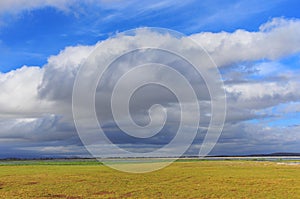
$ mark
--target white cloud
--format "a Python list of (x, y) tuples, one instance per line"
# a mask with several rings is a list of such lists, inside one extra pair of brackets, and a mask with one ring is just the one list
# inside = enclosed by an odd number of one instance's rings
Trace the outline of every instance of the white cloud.
[(251, 32), (240, 29), (232, 33), (225, 32), (215, 33), (207, 32), (191, 35), (191, 37), (208, 51), (218, 66), (224, 66), (241, 61), (252, 61), (264, 59), (276, 60), (280, 58), (300, 51), (300, 20), (296, 19), (288, 20), (280, 18), (275, 18), (270, 21), (260, 26), (260, 31), (256, 32)]
[(226, 87), (227, 92), (236, 97), (236, 103), (238, 103), (239, 107), (243, 107), (253, 109), (260, 109), (265, 108), (287, 102), (298, 101), (300, 100), (300, 93), (298, 92), (300, 87), (300, 82), (289, 81), (284, 83), (280, 82), (269, 82), (247, 83), (243, 83), (235, 85), (230, 85)]
[(56, 56), (52, 56), (48, 59), (48, 63), (43, 67), (44, 73), (42, 80), (38, 86), (38, 93), (40, 98), (51, 100), (61, 100), (70, 99), (72, 95), (72, 91), (73, 85), (74, 80), (80, 65), (82, 64), (95, 47), (93, 46), (77, 46), (75, 47), (67, 47)]
[(39, 99), (38, 94), (38, 86), (41, 82), (44, 74), (44, 68), (23, 66), (22, 68), (11, 71), (7, 73), (0, 73), (0, 118), (3, 116), (24, 115), (22, 116), (31, 115), (35, 115), (39, 113), (47, 112), (47, 103), (44, 101)]
[[(71, 99), (74, 80), (80, 67), (96, 46), (101, 45), (100, 55), (97, 59), (100, 68), (103, 59), (108, 59), (128, 49), (133, 45), (137, 47), (145, 45), (151, 46), (154, 39), (161, 47), (168, 46), (181, 47), (168, 36), (156, 35), (146, 30), (137, 34), (137, 40), (133, 41), (130, 37), (117, 37), (100, 42), (92, 46), (85, 46), (67, 47), (58, 54), (50, 57), (47, 64), (41, 68), (25, 66), (19, 69), (0, 74), (0, 120), (0, 139), (28, 139), (32, 141), (53, 141), (60, 139), (60, 144), (78, 143), (74, 141), (75, 130), (71, 118)], [(190, 36), (208, 51), (219, 66), (223, 66), (242, 61), (254, 61), (264, 59), (270, 59), (274, 60), (300, 51), (300, 24), (299, 20), (274, 19), (260, 27), (260, 32), (251, 32), (243, 30), (239, 30), (233, 33), (201, 33)], [(229, 111), (228, 122), (228, 131), (235, 130), (233, 139), (239, 136), (236, 127), (229, 125), (254, 118), (266, 117), (255, 112), (283, 103), (287, 103), (300, 100), (299, 88), (300, 84), (296, 77), (286, 75), (285, 79), (278, 79), (278, 81), (264, 81), (258, 78), (258, 82), (250, 81), (240, 82), (236, 81), (226, 85), (226, 90), (228, 94)], [(152, 102), (169, 103), (171, 98), (172, 103), (168, 104), (167, 110), (171, 112), (170, 116), (176, 119), (178, 108), (169, 94), (159, 91), (154, 92), (150, 89), (146, 94), (141, 96), (133, 111), (133, 118), (146, 120), (143, 110)], [(277, 65), (275, 61), (253, 66), (259, 71), (258, 75), (266, 77), (271, 75), (278, 76), (284, 69), (284, 65)], [(114, 83), (124, 71), (128, 69), (130, 65), (125, 61), (118, 71), (114, 71), (106, 78), (107, 88), (111, 87), (110, 82)], [(193, 72), (186, 69), (185, 74), (192, 82), (196, 80)], [(190, 52), (191, 56), (197, 57), (189, 46), (180, 50)], [(100, 109), (107, 117), (111, 116), (107, 110), (108, 106), (104, 106)], [(142, 63), (146, 62), (140, 57), (135, 57), (136, 61)], [(158, 79), (162, 78), (159, 71), (153, 75)], [(143, 74), (136, 79), (144, 79), (148, 74)], [(158, 60), (162, 60), (166, 57), (156, 55)], [(152, 93), (156, 93), (157, 98), (152, 97)], [(206, 97), (207, 93), (203, 93), (202, 98)], [(207, 118), (203, 119), (207, 124)], [(175, 79), (174, 85), (178, 84)]]

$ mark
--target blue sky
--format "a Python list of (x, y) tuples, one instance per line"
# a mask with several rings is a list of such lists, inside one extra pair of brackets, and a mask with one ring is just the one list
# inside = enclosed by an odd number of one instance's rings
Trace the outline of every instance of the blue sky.
[[(16, 1), (2, 0), (0, 4), (0, 132), (0, 151), (5, 149), (5, 153), (0, 152), (0, 157), (14, 157), (88, 155), (82, 146), (72, 120), (71, 99), (74, 79), (79, 68), (95, 46), (102, 45), (110, 49), (109, 39), (119, 32), (141, 27), (160, 27), (178, 31), (193, 39), (207, 50), (219, 67), (224, 81), (227, 98), (227, 118), (219, 144), (213, 149), (212, 154), (241, 154), (283, 152), (300, 152), (300, 93), (300, 84), (298, 76), (300, 69), (300, 42), (298, 38), (300, 31), (300, 6), (297, 0), (250, 1), (242, 0), (225, 1), (167, 0), (152, 0), (143, 2), (138, 0), (88, 1), (67, 0), (37, 1)], [(155, 143), (143, 143), (135, 147), (146, 148)], [(193, 154), (197, 147), (196, 143), (187, 153)], [(173, 126), (166, 126), (167, 132), (172, 132)], [(126, 139), (122, 138), (119, 144), (126, 144)], [(109, 124), (110, 131), (116, 126)], [(198, 136), (195, 143), (203, 138)], [(174, 106), (169, 110), (175, 110)]]
[(98, 3), (77, 3), (69, 8), (71, 10), (63, 10), (50, 6), (42, 6), (34, 9), (26, 8), (26, 5), (16, 13), (13, 6), (7, 10), (2, 11), (1, 18), (2, 24), (0, 28), (0, 37), (1, 39), (0, 48), (2, 52), (0, 56), (0, 71), (5, 72), (26, 65), (36, 65), (40, 66), (46, 63), (49, 56), (56, 54), (66, 46), (83, 45), (90, 45), (106, 38), (115, 33), (139, 27), (163, 27), (179, 31), (185, 34), (199, 33), (204, 31), (213, 32), (218, 32), (223, 31), (232, 32), (238, 29), (245, 29), (249, 31), (256, 31), (261, 24), (274, 17), (300, 18), (298, 2), (293, 0), (285, 1), (278, 0), (265, 2), (257, 1), (190, 1), (150, 1), (147, 3), (141, 3), (137, 1), (120, 2), (118, 1)]

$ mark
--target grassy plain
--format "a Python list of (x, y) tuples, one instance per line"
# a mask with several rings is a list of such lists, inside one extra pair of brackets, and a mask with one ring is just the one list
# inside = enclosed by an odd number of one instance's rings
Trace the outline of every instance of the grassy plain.
[(67, 163), (59, 162), (58, 163), (39, 161), (20, 164), (15, 164), (18, 162), (11, 162), (5, 163), (0, 166), (0, 198), (67, 198), (71, 199), (88, 198), (300, 198), (300, 166), (296, 165), (278, 164), (277, 162), (257, 161), (221, 161), (178, 161), (163, 169), (154, 172), (142, 174), (135, 174), (120, 172), (109, 168), (96, 162), (71, 162)]

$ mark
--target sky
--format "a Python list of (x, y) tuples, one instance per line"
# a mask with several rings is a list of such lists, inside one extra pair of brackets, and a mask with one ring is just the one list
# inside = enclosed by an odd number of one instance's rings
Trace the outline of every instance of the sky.
[[(84, 1), (72, 0), (1, 0), (0, 5), (0, 158), (14, 157), (29, 158), (33, 157), (90, 156), (75, 128), (72, 110), (72, 95), (74, 82), (79, 70), (83, 67), (90, 54), (97, 48), (101, 48), (99, 62), (135, 46), (142, 46), (154, 40), (159, 47), (168, 46), (175, 48), (176, 39), (152, 33), (148, 27), (155, 27), (171, 29), (179, 32), (203, 47), (214, 61), (222, 76), (227, 103), (226, 118), (221, 136), (209, 155), (239, 155), (281, 152), (300, 152), (300, 82), (298, 77), (300, 66), (300, 6), (297, 0), (252, 1), (240, 0), (227, 1), (163, 0), (138, 1), (134, 0), (88, 0)], [(109, 78), (105, 79), (103, 88), (97, 88), (95, 105), (98, 119), (100, 118), (106, 134), (116, 145), (129, 151), (139, 151), (144, 153), (161, 147), (171, 141), (178, 126), (178, 104), (170, 92), (160, 88), (149, 87), (139, 94), (137, 92), (131, 106), (132, 118), (138, 123), (145, 125), (149, 119), (147, 110), (154, 104), (165, 104), (169, 118), (158, 136), (148, 140), (135, 139), (123, 133), (111, 119), (111, 111), (107, 111), (108, 103), (100, 99), (107, 99), (106, 90), (110, 90), (110, 83), (116, 83), (127, 63), (124, 59), (123, 67), (111, 69)], [(186, 154), (196, 155), (209, 122), (206, 117), (210, 112), (207, 104), (209, 100), (205, 93), (199, 97), (203, 117), (196, 137)], [(183, 67), (181, 72), (191, 81), (193, 86), (204, 83), (194, 76), (192, 71)], [(136, 32), (134, 36), (135, 42), (117, 34), (134, 28), (144, 28), (144, 31)], [(159, 79), (161, 70), (132, 77), (132, 81), (153, 78)], [(184, 53), (189, 52), (192, 58), (197, 56), (194, 51), (187, 47), (180, 50)], [(104, 144), (97, 147), (103, 152), (111, 149)], [(155, 54), (157, 60), (164, 61), (166, 56)], [(124, 84), (121, 91), (126, 91), (130, 84)], [(176, 78), (169, 81), (176, 86)], [(123, 103), (121, 98), (118, 103)]]

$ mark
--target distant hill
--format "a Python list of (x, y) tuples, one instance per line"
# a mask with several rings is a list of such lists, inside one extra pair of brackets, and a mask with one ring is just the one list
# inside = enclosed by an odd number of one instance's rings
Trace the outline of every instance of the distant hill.
[(300, 156), (300, 153), (296, 153), (284, 152), (275, 152), (277, 153), (262, 154), (258, 154), (242, 155), (220, 155), (208, 156), (211, 157), (269, 157), (284, 156)]
[[(11, 160), (9, 161), (18, 160), (92, 160), (97, 158), (91, 157), (81, 157), (71, 156), (69, 157), (45, 157), (37, 158), (39, 157), (33, 158), (29, 158), (31, 157), (25, 158), (27, 157), (21, 158), (17, 158), (13, 157), (9, 158), (1, 158), (0, 156), (0, 160)], [(223, 158), (230, 157), (271, 157), (290, 156), (299, 156), (300, 158), (300, 153), (281, 152), (277, 152), (275, 153), (263, 154), (259, 154), (241, 155), (218, 155), (206, 156), (209, 157), (225, 157)], [(191, 156), (185, 155), (187, 156), (181, 156), (180, 158), (200, 158), (197, 156)], [(175, 157), (154, 157), (157, 158), (178, 158), (178, 157), (173, 156)], [(120, 157), (110, 157), (113, 158), (118, 158), (123, 159)], [(129, 158), (135, 158), (133, 157), (126, 157)], [(144, 157), (140, 157), (138, 158), (142, 158)], [(148, 158), (150, 157), (146, 157), (144, 158)]]
[(295, 153), (281, 152), (276, 152), (278, 153), (263, 154), (256, 154), (248, 155), (249, 157), (254, 156), (259, 156), (257, 157), (263, 156), (261, 157), (266, 156), (300, 156), (300, 153)]

